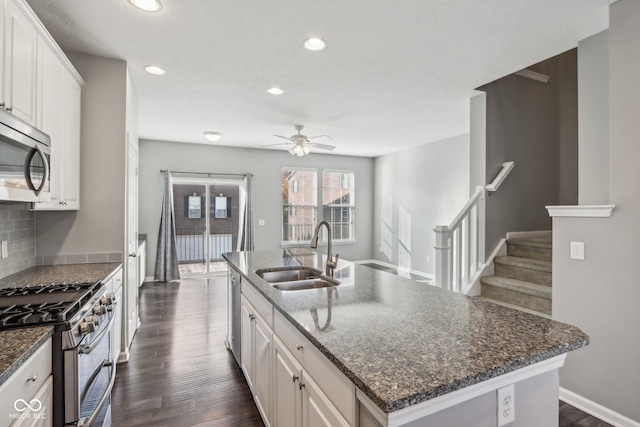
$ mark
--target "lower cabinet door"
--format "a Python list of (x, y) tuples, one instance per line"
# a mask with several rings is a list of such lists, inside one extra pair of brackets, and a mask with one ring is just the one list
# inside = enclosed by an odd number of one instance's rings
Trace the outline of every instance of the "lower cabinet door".
[(53, 398), (53, 376), (50, 375), (48, 379), (29, 403), (33, 408), (29, 408), (29, 410), (21, 413), (21, 417), (15, 423), (11, 424), (11, 427), (51, 427), (53, 414), (52, 412)]
[(254, 327), (254, 392), (256, 405), (261, 414), (266, 427), (270, 427), (270, 408), (271, 386), (271, 353), (272, 331), (259, 315), (255, 314)]
[(309, 378), (303, 376), (302, 390), (303, 404), (303, 427), (338, 427), (340, 426), (349, 427), (349, 425), (316, 384)]
[(298, 427), (302, 425), (302, 396), (300, 391), (300, 387), (302, 375), (302, 368), (294, 359), (285, 348), (278, 338), (274, 336), (273, 343), (275, 364), (273, 384), (274, 390), (274, 395), (272, 425), (279, 427)]
[(255, 394), (254, 386), (253, 363), (253, 314), (247, 301), (242, 296), (241, 307), (241, 368), (243, 371), (247, 382), (252, 393)]

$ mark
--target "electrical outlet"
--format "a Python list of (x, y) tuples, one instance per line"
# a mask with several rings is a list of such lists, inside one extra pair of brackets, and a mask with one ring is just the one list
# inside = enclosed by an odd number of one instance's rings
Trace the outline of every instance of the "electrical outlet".
[(497, 390), (497, 426), (499, 427), (507, 425), (515, 420), (515, 395), (514, 393), (515, 389), (513, 384), (510, 385)]
[(580, 260), (584, 260), (584, 242), (570, 242), (570, 257), (571, 259)]
[(427, 256), (426, 258), (426, 262), (429, 263), (430, 261), (430, 256)]
[(4, 259), (8, 258), (8, 241), (4, 240), (6, 241), (2, 241), (1, 246), (1, 258)]

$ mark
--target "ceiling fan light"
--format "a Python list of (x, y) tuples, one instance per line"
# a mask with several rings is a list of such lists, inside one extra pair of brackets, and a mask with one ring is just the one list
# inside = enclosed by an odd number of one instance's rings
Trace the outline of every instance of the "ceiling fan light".
[(305, 155), (309, 154), (310, 150), (310, 147), (306, 144), (301, 147), (304, 154)]

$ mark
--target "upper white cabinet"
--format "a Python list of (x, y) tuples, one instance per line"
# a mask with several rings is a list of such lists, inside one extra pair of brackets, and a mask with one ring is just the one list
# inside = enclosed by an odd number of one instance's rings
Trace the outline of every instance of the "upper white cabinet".
[[(32, 204), (33, 210), (78, 210), (80, 201), (80, 143), (81, 91), (82, 79), (39, 20), (23, 0), (7, 0), (0, 3), (0, 25), (4, 25), (4, 42), (0, 44), (5, 54), (0, 56), (0, 71), (2, 77), (0, 105), (22, 119), (48, 134), (51, 139), (51, 202)], [(3, 34), (0, 27), (0, 39)]]
[(3, 95), (0, 105), (21, 119), (35, 126), (36, 122), (36, 94), (37, 86), (36, 81), (37, 47), (38, 33), (36, 29), (14, 0), (6, 0), (4, 12), (4, 40)]
[(36, 127), (41, 129), (51, 137), (52, 144), (51, 151), (51, 202), (33, 203), (34, 210), (78, 210), (80, 201), (79, 195), (80, 153), (80, 86), (75, 78), (63, 65), (53, 50), (42, 37), (38, 37), (38, 83), (38, 110)]

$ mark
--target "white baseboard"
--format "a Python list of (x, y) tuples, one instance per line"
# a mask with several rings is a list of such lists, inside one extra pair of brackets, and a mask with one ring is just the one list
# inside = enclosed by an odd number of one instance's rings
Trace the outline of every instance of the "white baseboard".
[(564, 388), (560, 387), (559, 394), (560, 400), (561, 400), (597, 418), (614, 426), (619, 427), (640, 427), (640, 422), (631, 419), (614, 411), (575, 393)]
[[(365, 260), (360, 260), (353, 262), (357, 264), (362, 264), (371, 263), (398, 270), (399, 272), (405, 270), (401, 270), (399, 266), (389, 263), (373, 259), (369, 259)], [(415, 275), (423, 277), (429, 280), (435, 280), (435, 275), (416, 270), (409, 270), (408, 272)]]
[(118, 364), (123, 363), (127, 363), (129, 360), (129, 353), (128, 351), (126, 352), (122, 352), (120, 353), (116, 362)]

